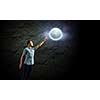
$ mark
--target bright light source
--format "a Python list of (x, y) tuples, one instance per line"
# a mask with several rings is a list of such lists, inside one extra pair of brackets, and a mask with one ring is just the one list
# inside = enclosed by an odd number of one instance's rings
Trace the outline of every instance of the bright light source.
[(63, 35), (62, 31), (58, 28), (54, 28), (50, 30), (49, 35), (50, 39), (54, 40), (55, 41), (60, 40), (63, 36)]

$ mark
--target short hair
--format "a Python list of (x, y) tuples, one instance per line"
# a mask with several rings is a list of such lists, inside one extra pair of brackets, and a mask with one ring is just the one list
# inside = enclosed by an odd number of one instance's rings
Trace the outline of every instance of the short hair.
[(33, 40), (27, 40), (27, 46), (30, 42), (31, 41)]

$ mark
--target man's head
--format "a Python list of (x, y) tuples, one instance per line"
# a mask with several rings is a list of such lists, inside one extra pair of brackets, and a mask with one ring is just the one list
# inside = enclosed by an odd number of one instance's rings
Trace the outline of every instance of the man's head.
[(27, 42), (27, 46), (32, 47), (34, 45), (32, 41), (33, 40), (28, 40)]

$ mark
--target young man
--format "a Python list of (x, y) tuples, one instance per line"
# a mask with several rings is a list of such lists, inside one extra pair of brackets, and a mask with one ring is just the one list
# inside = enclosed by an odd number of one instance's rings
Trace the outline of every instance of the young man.
[[(34, 47), (33, 48), (34, 45), (32, 41), (33, 40), (28, 40), (27, 43), (27, 47), (24, 49), (20, 59), (19, 68), (20, 70), (22, 68), (22, 64), (23, 66), (23, 79), (30, 79), (31, 74), (32, 70), (32, 66), (34, 65), (34, 58), (35, 50), (36, 50), (40, 47), (47, 41), (47, 37), (45, 37), (45, 38), (41, 43)], [(23, 64), (23, 63), (24, 63), (25, 64)]]

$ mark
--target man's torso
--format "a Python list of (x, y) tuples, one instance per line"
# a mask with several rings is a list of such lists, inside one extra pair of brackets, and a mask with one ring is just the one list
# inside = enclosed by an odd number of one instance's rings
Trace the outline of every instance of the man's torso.
[(35, 49), (34, 48), (30, 48), (26, 47), (24, 50), (25, 54), (25, 57), (24, 64), (31, 65), (35, 64), (34, 63), (34, 57)]

